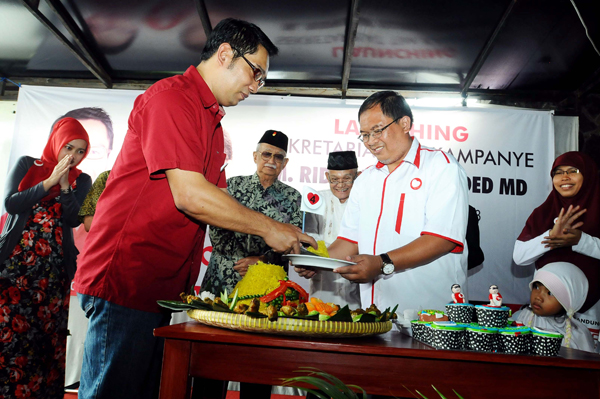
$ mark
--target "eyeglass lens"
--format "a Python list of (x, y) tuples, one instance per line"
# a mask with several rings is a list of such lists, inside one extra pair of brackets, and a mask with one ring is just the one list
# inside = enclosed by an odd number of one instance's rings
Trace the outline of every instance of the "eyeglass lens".
[(379, 137), (383, 132), (386, 129), (401, 118), (402, 117), (399, 117), (380, 129), (375, 129), (368, 133), (359, 134), (358, 139), (363, 142), (368, 142), (371, 137), (375, 139)]
[(554, 171), (554, 176), (560, 176), (564, 175), (568, 176), (570, 175), (579, 173), (579, 170), (577, 169), (570, 169), (565, 171), (563, 170), (557, 169), (559, 170)]
[(264, 83), (263, 74), (261, 70), (255, 66), (248, 60), (247, 60), (245, 56), (241, 55), (241, 56), (248, 64), (251, 68), (253, 72), (255, 81), (259, 82), (258, 83), (259, 89), (263, 86), (264, 86)]
[(351, 178), (338, 179), (336, 178), (332, 178), (329, 180), (331, 184), (336, 185), (341, 183), (344, 184), (348, 184), (352, 182), (354, 180)]
[(284, 155), (280, 154), (274, 154), (270, 152), (266, 151), (261, 153), (261, 156), (264, 161), (267, 161), (271, 159), (272, 156), (276, 162), (281, 163), (284, 159), (285, 158)]

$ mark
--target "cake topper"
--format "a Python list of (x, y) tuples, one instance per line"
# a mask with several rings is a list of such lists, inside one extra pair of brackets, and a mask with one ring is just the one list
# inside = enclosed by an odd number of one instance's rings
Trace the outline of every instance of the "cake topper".
[(489, 291), (489, 296), (490, 302), (489, 306), (499, 307), (502, 306), (502, 297), (500, 293), (499, 294), (498, 286), (496, 285), (491, 285)]
[(466, 301), (463, 294), (461, 292), (461, 288), (459, 284), (453, 284), (451, 287), (452, 294), (451, 297), (454, 303), (465, 303)]

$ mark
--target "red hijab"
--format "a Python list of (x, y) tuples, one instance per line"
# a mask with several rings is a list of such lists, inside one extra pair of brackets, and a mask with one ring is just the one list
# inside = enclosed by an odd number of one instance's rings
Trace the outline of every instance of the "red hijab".
[[(90, 148), (88, 134), (80, 122), (73, 118), (68, 117), (60, 120), (56, 123), (50, 135), (40, 160), (36, 160), (20, 183), (18, 189), (20, 192), (28, 189), (47, 179), (52, 173), (59, 161), (58, 156), (61, 150), (70, 142), (77, 139), (83, 139), (87, 144), (86, 152), (82, 160), (87, 156)], [(70, 169), (68, 177), (69, 184), (72, 186), (75, 181), (82, 171), (76, 168), (75, 166)], [(43, 199), (49, 199), (54, 198), (60, 194), (60, 186), (57, 184), (50, 189), (47, 196)]]
[[(600, 237), (600, 181), (595, 163), (588, 155), (580, 152), (568, 152), (558, 157), (554, 162), (550, 174), (559, 166), (570, 166), (578, 168), (583, 177), (583, 182), (579, 191), (575, 196), (567, 198), (559, 194), (554, 187), (545, 202), (533, 211), (528, 219), (524, 228), (518, 238), (519, 241), (528, 241), (553, 228), (555, 218), (559, 215), (561, 208), (567, 210), (570, 205), (577, 206), (588, 211), (577, 220), (585, 223), (578, 229), (594, 237)], [(575, 264), (585, 273), (589, 283), (589, 291), (587, 299), (580, 312), (586, 311), (600, 299), (600, 260), (572, 251), (571, 247), (552, 249), (546, 253), (535, 262), (536, 270), (551, 262), (569, 262)]]

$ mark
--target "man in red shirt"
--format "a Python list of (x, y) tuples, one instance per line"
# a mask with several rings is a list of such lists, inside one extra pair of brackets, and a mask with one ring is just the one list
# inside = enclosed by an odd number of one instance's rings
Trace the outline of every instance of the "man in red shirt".
[(79, 393), (79, 398), (156, 398), (158, 393), (163, 341), (153, 337), (153, 329), (169, 323), (170, 314), (161, 311), (155, 302), (160, 299), (177, 299), (180, 292), (187, 291), (196, 282), (201, 262), (206, 224), (262, 237), (273, 250), (299, 252), (300, 241), (317, 244), (292, 225), (280, 223), (241, 205), (226, 193), (225, 160), (223, 133), (220, 122), (224, 114), (222, 106), (235, 106), (263, 86), (269, 66), (269, 56), (277, 55), (278, 49), (255, 24), (228, 18), (219, 23), (208, 38), (198, 67), (189, 67), (184, 74), (159, 81), (137, 98), (129, 118), (127, 135), (100, 199), (75, 281), (81, 306), (89, 319)]

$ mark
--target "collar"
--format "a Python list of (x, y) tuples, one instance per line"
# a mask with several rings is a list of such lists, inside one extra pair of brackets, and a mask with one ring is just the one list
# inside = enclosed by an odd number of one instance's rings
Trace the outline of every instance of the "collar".
[[(404, 162), (407, 162), (412, 164), (418, 168), (420, 167), (420, 160), (421, 146), (417, 139), (418, 138), (413, 138), (413, 143), (412, 141), (411, 147), (405, 157), (402, 161), (399, 166)], [(387, 165), (380, 162), (377, 162), (376, 167), (378, 169), (380, 169)]]
[(185, 71), (183, 75), (192, 82), (192, 86), (196, 88), (204, 108), (210, 110), (215, 116), (218, 115), (222, 118), (225, 114), (223, 107), (218, 104), (216, 99), (214, 95), (208, 86), (203, 78), (198, 71), (195, 66), (192, 65)]
[(260, 181), (260, 179), (257, 172), (256, 172), (252, 175), (251, 179), (252, 183), (256, 186), (261, 188), (264, 192), (265, 191), (272, 188), (278, 190), (280, 190), (280, 186), (281, 182), (277, 179), (274, 181), (272, 185), (266, 188), (263, 187)]

